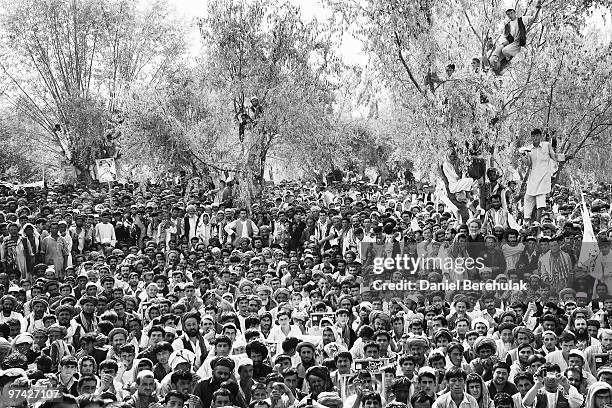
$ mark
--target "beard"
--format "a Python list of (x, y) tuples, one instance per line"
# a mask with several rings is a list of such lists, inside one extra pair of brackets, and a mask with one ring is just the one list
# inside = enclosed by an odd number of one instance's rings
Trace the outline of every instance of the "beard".
[(185, 332), (189, 337), (193, 337), (197, 336), (197, 335), (199, 331), (197, 328), (193, 328), (195, 329), (191, 329), (185, 330)]
[(589, 335), (586, 328), (582, 329), (582, 328), (580, 329), (575, 329), (574, 332), (578, 340), (587, 340), (589, 337)]

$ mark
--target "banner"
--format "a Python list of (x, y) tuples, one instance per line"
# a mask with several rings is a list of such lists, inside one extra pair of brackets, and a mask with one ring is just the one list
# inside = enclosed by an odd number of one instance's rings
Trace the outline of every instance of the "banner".
[(97, 160), (96, 161), (96, 171), (98, 180), (100, 183), (104, 183), (113, 182), (117, 180), (117, 171), (115, 161), (113, 158), (106, 158)]
[(43, 188), (44, 186), (44, 179), (43, 181), (21, 184), (14, 184), (7, 182), (0, 182), (3, 186), (11, 188), (15, 190), (18, 190), (24, 188)]
[(581, 194), (582, 198), (581, 210), (583, 222), (583, 236), (581, 249), (579, 259), (576, 265), (585, 266), (590, 271), (595, 259), (596, 259), (599, 252), (599, 248), (597, 243), (590, 217), (590, 213), (588, 209), (584, 198), (584, 194)]
[(323, 318), (328, 318), (332, 320), (333, 321), (335, 321), (335, 313), (331, 312), (316, 312), (310, 314), (312, 326), (320, 326), (320, 323)]

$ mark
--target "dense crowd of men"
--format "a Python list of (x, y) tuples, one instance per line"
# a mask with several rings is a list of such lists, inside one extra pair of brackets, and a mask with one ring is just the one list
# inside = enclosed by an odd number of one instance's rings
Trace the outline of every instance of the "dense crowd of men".
[[(546, 407), (597, 408), (612, 406), (612, 371), (607, 354), (612, 351), (612, 269), (609, 186), (593, 184), (580, 191), (556, 185), (537, 201), (538, 218), (520, 215), (520, 201), (494, 168), (486, 170), (482, 183), (457, 190), (477, 196), (467, 220), (431, 189), (391, 178), (379, 184), (352, 175), (324, 184), (307, 181), (269, 185), (261, 198), (246, 208), (236, 208), (230, 185), (193, 190), (184, 177), (166, 185), (115, 184), (110, 198), (105, 187), (63, 186), (15, 189), (4, 187), (0, 192), (1, 271), (0, 276), (0, 382), (2, 406), (176, 408), (245, 407), (256, 408), (325, 407), (336, 408), (427, 407), (492, 408)], [(374, 280), (445, 283), (461, 280), (501, 284), (491, 290), (372, 290)], [(412, 269), (392, 268), (373, 274), (375, 257), (399, 255), (419, 259), (453, 259), (453, 264), (425, 262)], [(582, 242), (586, 221), (598, 242)], [(526, 290), (503, 289), (503, 282), (524, 282)], [(456, 265), (468, 258), (480, 260), (460, 270)], [(590, 214), (581, 211), (582, 197)], [(590, 262), (580, 262), (587, 250)]]

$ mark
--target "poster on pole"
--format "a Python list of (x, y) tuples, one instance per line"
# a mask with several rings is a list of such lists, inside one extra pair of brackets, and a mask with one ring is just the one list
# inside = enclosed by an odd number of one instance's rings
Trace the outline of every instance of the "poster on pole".
[(117, 172), (114, 158), (106, 158), (104, 159), (100, 159), (96, 160), (96, 170), (99, 182), (103, 183), (112, 182), (116, 181), (117, 177)]

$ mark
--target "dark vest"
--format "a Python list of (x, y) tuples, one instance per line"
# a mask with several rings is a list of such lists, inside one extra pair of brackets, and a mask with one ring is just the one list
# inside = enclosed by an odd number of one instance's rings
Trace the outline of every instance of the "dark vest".
[(201, 215), (200, 214), (196, 220), (196, 221), (195, 225), (191, 225), (189, 216), (185, 216), (184, 219), (184, 236), (190, 237), (189, 236), (192, 227), (194, 231), (197, 230), (200, 220)]
[[(183, 336), (181, 340), (182, 340), (184, 348), (194, 353), (195, 355), (196, 351), (193, 348), (191, 343), (187, 337)], [(200, 364), (202, 364), (206, 358), (208, 353), (204, 345), (204, 344), (199, 341), (198, 340), (199, 347), (200, 345), (201, 351)]]
[(536, 403), (535, 408), (569, 408), (569, 403), (567, 399), (560, 390), (557, 394), (557, 400), (556, 407), (548, 407), (548, 400), (545, 392), (536, 394)]
[(516, 40), (518, 40), (520, 46), (526, 46), (526, 29), (521, 17), (517, 18), (519, 31), (518, 36), (516, 39), (511, 35), (510, 30), (510, 22), (507, 23), (504, 28), (505, 36), (509, 44), (513, 43)]

